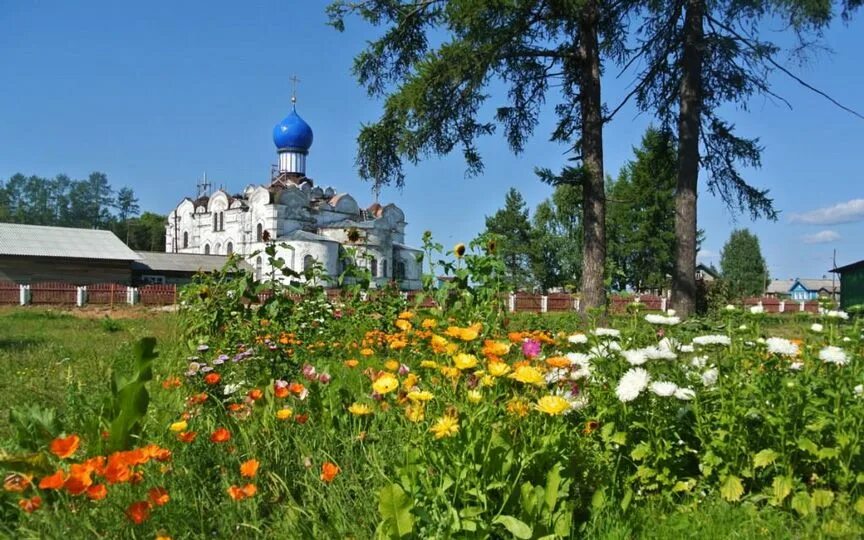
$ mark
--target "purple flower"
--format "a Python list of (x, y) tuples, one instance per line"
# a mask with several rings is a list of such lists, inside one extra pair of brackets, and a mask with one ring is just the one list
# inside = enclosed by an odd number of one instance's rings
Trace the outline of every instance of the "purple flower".
[(318, 375), (318, 381), (323, 384), (329, 384), (329, 383), (332, 379), (331, 375), (327, 373), (322, 373)]
[(522, 351), (524, 355), (528, 358), (533, 358), (539, 355), (541, 351), (541, 345), (539, 341), (531, 339), (525, 339), (522, 344)]
[(400, 364), (398, 371), (398, 374), (403, 376), (408, 374), (410, 371), (410, 367), (403, 363), (404, 364)]
[(235, 363), (239, 362), (245, 358), (246, 356), (242, 353), (236, 355), (232, 358), (232, 362), (236, 362)]
[(317, 379), (317, 373), (315, 367), (309, 364), (305, 364), (302, 368), (302, 373), (305, 378), (310, 381), (313, 381)]
[(223, 354), (221, 355), (215, 359), (211, 362), (215, 365), (220, 365), (222, 364), (229, 359), (228, 355)]
[(204, 366), (200, 368), (200, 372), (205, 373), (212, 371), (213, 371), (214, 368), (210, 366)]
[(197, 349), (199, 352), (203, 352), (209, 350), (209, 346), (205, 344), (200, 344), (197, 348)]

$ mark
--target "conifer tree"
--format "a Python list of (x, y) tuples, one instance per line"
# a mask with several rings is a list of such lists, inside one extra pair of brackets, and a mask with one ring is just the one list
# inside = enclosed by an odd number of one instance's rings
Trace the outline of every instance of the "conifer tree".
[(730, 293), (736, 298), (748, 296), (759, 296), (764, 293), (767, 282), (767, 266), (762, 256), (758, 238), (746, 229), (734, 230), (722, 250), (720, 263), (723, 280), (727, 283)]

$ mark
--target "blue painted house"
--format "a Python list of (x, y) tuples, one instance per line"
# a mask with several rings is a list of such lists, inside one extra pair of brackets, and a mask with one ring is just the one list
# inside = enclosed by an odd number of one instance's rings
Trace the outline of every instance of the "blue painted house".
[(830, 279), (817, 279), (795, 278), (797, 279), (779, 280), (773, 280), (768, 287), (767, 295), (779, 298), (784, 298), (796, 301), (805, 301), (816, 300), (823, 297), (829, 297), (836, 300), (839, 295), (840, 287), (839, 283)]

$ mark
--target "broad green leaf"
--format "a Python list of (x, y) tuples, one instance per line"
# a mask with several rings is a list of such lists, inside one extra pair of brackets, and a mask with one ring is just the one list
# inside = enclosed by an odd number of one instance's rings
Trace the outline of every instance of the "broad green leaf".
[(753, 456), (754, 468), (759, 468), (764, 467), (773, 463), (777, 458), (780, 454), (775, 451), (771, 449), (764, 449)]
[(806, 492), (802, 491), (796, 493), (791, 500), (791, 506), (800, 516), (806, 516), (815, 512), (816, 508), (814, 502)]
[(413, 503), (398, 484), (391, 484), (381, 489), (379, 493), (379, 511), (390, 532), (389, 536), (399, 538), (410, 535), (413, 530), (413, 517), (410, 510)]
[(501, 525), (517, 538), (526, 540), (531, 538), (533, 534), (532, 528), (528, 525), (515, 517), (508, 515), (502, 515), (497, 517), (493, 520), (493, 524), (499, 524)]
[(621, 509), (624, 511), (626, 511), (630, 504), (632, 500), (633, 495), (633, 491), (631, 489), (627, 489), (620, 503)]
[(560, 465), (556, 465), (547, 473), (545, 490), (544, 495), (545, 503), (549, 512), (553, 511), (556, 505), (559, 494), (559, 489), (561, 482)]
[(820, 459), (827, 459), (836, 458), (839, 454), (839, 450), (835, 448), (820, 448), (817, 454)]
[(860, 496), (856, 501), (853, 507), (856, 512), (860, 514), (864, 515), (864, 496)]
[(617, 444), (622, 445), (626, 444), (627, 432), (616, 432), (609, 438), (609, 442)]
[(824, 508), (829, 507), (833, 503), (835, 495), (831, 490), (818, 489), (813, 492), (812, 497), (814, 504), (817, 508)]
[(630, 456), (634, 461), (639, 461), (643, 459), (650, 454), (650, 445), (644, 441), (641, 442), (631, 451)]
[(693, 478), (685, 481), (679, 481), (673, 486), (672, 491), (675, 492), (688, 492), (695, 486), (696, 482)]
[(736, 476), (732, 475), (728, 475), (725, 480), (724, 480), (720, 489), (721, 496), (726, 500), (730, 502), (738, 501), (744, 493), (744, 489), (740, 479)]
[(591, 501), (591, 506), (593, 510), (598, 511), (602, 509), (606, 505), (606, 500), (605, 489), (601, 488), (593, 493)]
[(773, 497), (772, 503), (777, 505), (781, 504), (792, 491), (793, 483), (791, 476), (781, 475), (777, 475), (772, 482), (771, 493)]
[(801, 437), (798, 441), (798, 447), (802, 450), (806, 451), (814, 455), (818, 455), (818, 446), (811, 440), (805, 437)]

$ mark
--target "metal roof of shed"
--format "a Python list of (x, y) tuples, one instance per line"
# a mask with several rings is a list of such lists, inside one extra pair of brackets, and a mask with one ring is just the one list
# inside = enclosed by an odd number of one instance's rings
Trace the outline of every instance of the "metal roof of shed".
[[(137, 251), (141, 259), (132, 264), (133, 270), (173, 272), (186, 272), (190, 273), (203, 272), (212, 272), (220, 270), (228, 261), (229, 256), (180, 253)], [(238, 267), (251, 271), (251, 266), (241, 260)]]
[(111, 231), (103, 230), (71, 228), (7, 223), (0, 223), (0, 255), (66, 258), (101, 260), (123, 260), (127, 261), (138, 260), (139, 256), (127, 246)]

